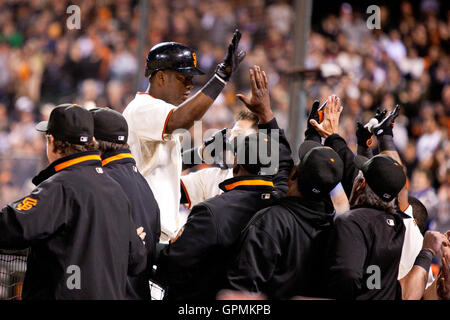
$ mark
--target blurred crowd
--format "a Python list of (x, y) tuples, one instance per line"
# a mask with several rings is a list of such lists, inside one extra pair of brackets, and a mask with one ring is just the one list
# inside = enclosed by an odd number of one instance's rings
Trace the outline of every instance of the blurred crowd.
[[(343, 102), (344, 110), (341, 121), (341, 132), (352, 149), (356, 150), (355, 121), (367, 122), (378, 106), (392, 110), (397, 103), (401, 105), (402, 116), (397, 119), (394, 134), (395, 143), (408, 171), (412, 193), (425, 204), (429, 212), (430, 228), (443, 232), (450, 229), (449, 199), (450, 195), (450, 144), (448, 140), (450, 104), (450, 11), (444, 0), (395, 1), (381, 6), (381, 28), (372, 30), (367, 27), (366, 7), (355, 1), (340, 4), (334, 9), (322, 7), (325, 1), (314, 1), (312, 27), (308, 43), (306, 69), (315, 69), (327, 66), (334, 71), (331, 75), (322, 70), (319, 77), (306, 79), (308, 112), (314, 98), (323, 101), (331, 94), (337, 94)], [(34, 130), (35, 122), (46, 120), (54, 105), (67, 102), (77, 103), (86, 107), (106, 106), (121, 112), (138, 91), (145, 91), (149, 81), (142, 77), (137, 88), (135, 81), (139, 66), (145, 62), (145, 55), (138, 57), (138, 37), (140, 13), (137, 0), (87, 0), (83, 1), (49, 0), (2, 0), (0, 7), (0, 205), (16, 199), (30, 190), (30, 178), (44, 165), (44, 138)], [(287, 128), (289, 108), (289, 84), (296, 75), (291, 72), (294, 49), (293, 26), (295, 18), (292, 0), (218, 0), (212, 1), (190, 0), (152, 0), (148, 12), (142, 16), (148, 23), (145, 52), (161, 41), (178, 41), (196, 49), (199, 66), (206, 74), (195, 79), (197, 89), (208, 79), (217, 64), (224, 57), (226, 45), (237, 26), (242, 32), (241, 47), (248, 52), (243, 65), (203, 119), (203, 129), (230, 127), (235, 113), (242, 107), (234, 95), (248, 91), (248, 68), (256, 64), (266, 71), (269, 79), (273, 109), (281, 127)], [(73, 3), (81, 8), (81, 29), (69, 30), (66, 24), (69, 15), (66, 10)]]

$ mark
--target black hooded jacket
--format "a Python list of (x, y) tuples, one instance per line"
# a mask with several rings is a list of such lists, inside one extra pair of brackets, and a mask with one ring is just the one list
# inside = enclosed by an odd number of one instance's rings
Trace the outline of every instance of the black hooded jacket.
[(152, 266), (155, 262), (156, 249), (156, 245), (159, 241), (161, 231), (160, 224), (160, 211), (151, 189), (147, 182), (137, 169), (135, 160), (128, 149), (116, 150), (118, 151), (104, 153), (102, 156), (102, 163), (104, 171), (112, 178), (119, 183), (130, 202), (132, 213), (132, 217), (136, 227), (143, 227), (146, 234), (145, 243), (147, 251), (147, 270), (137, 277), (129, 276), (127, 283), (127, 299), (150, 299), (150, 292), (148, 282), (152, 270)]
[(244, 231), (240, 243), (239, 253), (227, 275), (228, 283), (232, 289), (263, 293), (271, 299), (286, 299), (296, 296), (320, 297), (323, 293), (322, 285), (319, 281), (323, 274), (324, 251), (335, 213), (332, 204), (322, 199), (316, 201), (311, 199), (295, 197), (288, 197), (278, 200), (278, 204), (262, 210), (257, 213)]
[(240, 236), (242, 231), (256, 212), (272, 204), (273, 200), (274, 185), (271, 178), (266, 176), (240, 176), (225, 180), (219, 185), (224, 193), (194, 206), (185, 225), (185, 228), (180, 238), (163, 250), (159, 259), (157, 273), (159, 281), (164, 285), (168, 286), (167, 295), (168, 300), (200, 299), (214, 300), (218, 291), (225, 287), (227, 266), (235, 253), (235, 245)]

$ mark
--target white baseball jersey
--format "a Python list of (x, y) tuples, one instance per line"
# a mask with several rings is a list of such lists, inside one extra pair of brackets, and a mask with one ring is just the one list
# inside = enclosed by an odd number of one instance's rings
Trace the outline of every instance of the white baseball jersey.
[[(403, 220), (405, 227), (405, 236), (400, 261), (398, 279), (405, 277), (413, 267), (416, 258), (422, 248), (423, 241), (423, 237), (419, 229), (414, 220), (412, 211), (412, 207), (410, 204), (409, 207), (405, 210), (405, 214), (411, 217)], [(430, 267), (429, 273), (428, 280), (426, 287), (427, 288), (433, 283), (434, 279), (432, 272)]]
[(135, 97), (124, 110), (123, 115), (127, 121), (129, 129), (128, 143), (139, 170), (145, 178), (152, 190), (160, 209), (161, 229), (161, 241), (166, 242), (171, 238), (175, 237), (180, 227), (181, 229), (179, 212), (180, 190), (180, 179), (182, 167), (180, 136), (164, 133), (170, 116), (177, 107), (159, 99), (153, 97), (147, 93), (138, 92)]
[(189, 202), (188, 210), (199, 203), (222, 193), (224, 192), (219, 188), (219, 184), (225, 180), (233, 177), (233, 173), (232, 169), (225, 170), (216, 167), (204, 169), (182, 176), (181, 179), (183, 187)]

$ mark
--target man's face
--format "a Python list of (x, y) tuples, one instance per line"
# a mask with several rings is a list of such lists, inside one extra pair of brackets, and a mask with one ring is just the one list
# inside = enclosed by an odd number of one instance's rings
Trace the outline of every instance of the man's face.
[[(230, 136), (228, 137), (228, 141), (231, 142), (235, 137), (240, 136), (245, 136), (258, 132), (256, 131), (254, 122), (253, 122), (249, 120), (240, 120), (236, 121), (233, 127), (230, 132)], [(225, 155), (225, 162), (230, 165), (234, 164), (235, 165), (236, 160), (232, 151), (228, 150)]]
[(178, 105), (182, 103), (187, 100), (190, 94), (190, 91), (193, 87), (192, 76), (186, 76), (178, 72), (171, 70), (167, 70), (163, 71), (167, 74), (168, 80), (168, 88), (167, 86), (168, 92), (169, 102), (175, 105)]
[(362, 172), (361, 171), (355, 179), (354, 182), (350, 196), (349, 201), (350, 206), (352, 206), (356, 205), (358, 200), (360, 196), (363, 192), (365, 188), (366, 183), (364, 178), (362, 174)]
[(240, 120), (236, 122), (231, 130), (231, 134), (229, 139), (230, 141), (234, 139), (236, 137), (240, 135), (244, 135), (246, 136), (257, 132), (257, 131), (254, 126), (256, 125), (251, 121), (249, 120)]
[(46, 135), (46, 148), (47, 158), (50, 164), (56, 160), (60, 157), (54, 150), (54, 140), (53, 136), (49, 135)]

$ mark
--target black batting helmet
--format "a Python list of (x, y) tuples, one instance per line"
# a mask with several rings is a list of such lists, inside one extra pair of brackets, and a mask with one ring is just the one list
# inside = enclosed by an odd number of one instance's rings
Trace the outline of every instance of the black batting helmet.
[(177, 71), (187, 76), (201, 75), (205, 73), (197, 68), (197, 58), (195, 52), (188, 47), (182, 44), (174, 42), (164, 42), (158, 44), (151, 48), (147, 56), (145, 75), (146, 77), (150, 77), (155, 71), (168, 69)]

